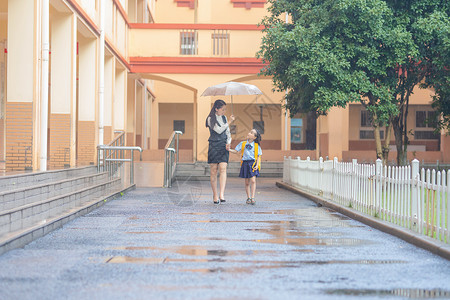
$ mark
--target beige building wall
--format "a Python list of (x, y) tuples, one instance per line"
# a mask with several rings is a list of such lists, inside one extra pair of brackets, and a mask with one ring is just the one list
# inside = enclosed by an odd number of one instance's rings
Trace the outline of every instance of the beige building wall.
[(6, 168), (10, 170), (18, 170), (31, 169), (33, 164), (33, 104), (35, 100), (34, 75), (35, 70), (34, 66), (35, 32), (35, 19), (34, 2), (31, 0), (20, 0), (16, 1), (8, 0), (8, 19), (7, 34), (8, 38), (7, 75), (6, 130)]
[(192, 149), (193, 145), (193, 135), (194, 115), (193, 104), (185, 103), (160, 103), (159, 106), (159, 148), (163, 149), (168, 139), (172, 133), (174, 129), (174, 120), (185, 121), (185, 132), (180, 138), (180, 148), (185, 149)]
[(114, 57), (106, 53), (105, 60), (104, 72), (105, 76), (104, 85), (104, 138), (103, 143), (107, 144), (112, 141), (113, 137), (112, 124), (112, 114), (113, 110), (112, 109), (114, 93), (113, 94), (114, 88), (115, 75), (114, 68)]
[(96, 156), (96, 144), (98, 131), (97, 126), (97, 60), (96, 56), (97, 52), (97, 40), (93, 38), (86, 38), (80, 33), (78, 37), (79, 65), (79, 72), (78, 76), (79, 80), (78, 93), (78, 124), (77, 147), (77, 161), (79, 165), (85, 165), (94, 164)]
[(5, 156), (6, 147), (5, 134), (5, 127), (6, 105), (6, 81), (7, 55), (6, 51), (7, 43), (7, 27), (8, 21), (7, 17), (8, 5), (8, 1), (0, 1), (0, 11), (4, 12), (2, 17), (0, 17), (0, 171), (5, 170), (6, 167), (5, 162), (6, 157)]
[(57, 168), (62, 168), (70, 166), (70, 157), (71, 153), (70, 149), (71, 133), (71, 105), (73, 100), (71, 91), (72, 87), (76, 82), (70, 67), (61, 68), (71, 61), (72, 56), (76, 55), (76, 49), (72, 42), (72, 15), (62, 14), (54, 12), (51, 16), (51, 58), (50, 65), (51, 73), (49, 94), (50, 92), (50, 105), (48, 145), (49, 145), (48, 153), (48, 167), (52, 169)]

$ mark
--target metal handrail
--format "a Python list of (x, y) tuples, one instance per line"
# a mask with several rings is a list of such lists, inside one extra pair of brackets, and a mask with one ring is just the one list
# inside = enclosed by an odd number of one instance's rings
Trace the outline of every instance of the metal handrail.
[[(109, 176), (112, 177), (118, 169), (123, 162), (130, 162), (130, 184), (133, 185), (134, 183), (134, 150), (140, 151), (140, 159), (142, 162), (142, 148), (134, 146), (113, 146), (97, 145), (98, 157), (98, 162), (97, 167), (98, 171), (102, 170), (103, 171), (107, 170), (109, 172)], [(131, 151), (130, 159), (125, 158), (124, 151)]]
[[(181, 131), (173, 131), (170, 137), (165, 146), (165, 150), (164, 151), (165, 155), (164, 168), (164, 187), (171, 187), (174, 175), (176, 169), (176, 165), (179, 160), (179, 136), (183, 134)], [(176, 159), (174, 158), (176, 154)]]

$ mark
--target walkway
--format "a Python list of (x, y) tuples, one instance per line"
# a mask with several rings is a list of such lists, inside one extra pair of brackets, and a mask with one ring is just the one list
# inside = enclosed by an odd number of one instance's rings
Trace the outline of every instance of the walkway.
[(312, 202), (288, 191), (276, 188), (274, 179), (259, 179), (257, 204), (253, 206), (246, 205), (242, 181), (236, 177), (228, 180), (227, 203), (219, 206), (212, 205), (209, 182), (185, 182), (170, 189), (153, 188), (137, 189), (76, 220), (21, 249), (14, 250), (0, 256), (0, 299), (295, 299), (347, 299), (351, 296), (366, 299), (426, 298), (426, 295), (450, 299), (450, 262), (396, 238), (366, 226), (327, 209), (318, 207)]

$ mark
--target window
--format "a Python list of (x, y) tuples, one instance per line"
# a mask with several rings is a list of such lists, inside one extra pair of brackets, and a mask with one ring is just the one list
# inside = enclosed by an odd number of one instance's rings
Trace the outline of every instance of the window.
[(253, 121), (253, 128), (257, 130), (260, 134), (264, 134), (264, 121)]
[(231, 135), (232, 134), (236, 134), (237, 133), (237, 129), (236, 125), (231, 125), (229, 126), (230, 130)]
[(184, 135), (185, 131), (185, 120), (174, 120), (173, 123), (173, 131), (181, 131)]
[(291, 121), (291, 143), (302, 143), (303, 141), (303, 136), (302, 132), (303, 128), (303, 119), (301, 118), (292, 118)]
[[(374, 131), (372, 122), (372, 118), (367, 110), (361, 110), (360, 117), (360, 122), (361, 126), (359, 134), (359, 138), (362, 139), (374, 139)], [(380, 139), (384, 139), (384, 130), (380, 130)]]
[(198, 52), (198, 34), (196, 30), (184, 30), (180, 32), (180, 54), (183, 55), (196, 55)]
[(435, 128), (437, 124), (437, 115), (436, 111), (416, 111), (416, 127), (421, 128)]
[(366, 110), (361, 110), (361, 127), (372, 127), (372, 119), (368, 111)]
[(419, 140), (430, 140), (439, 139), (440, 135), (439, 134), (432, 131), (415, 130), (414, 135), (414, 139)]
[(217, 55), (228, 56), (229, 54), (229, 34), (227, 30), (214, 30), (214, 32), (212, 35), (212, 47), (213, 55)]
[(416, 111), (416, 122), (415, 124), (417, 129), (420, 129), (414, 131), (414, 140), (437, 140), (440, 138), (440, 134), (433, 131), (437, 124), (437, 119), (438, 115), (436, 111)]
[[(360, 139), (374, 139), (374, 131), (372, 130), (360, 130)], [(384, 131), (380, 130), (380, 139), (384, 139)]]

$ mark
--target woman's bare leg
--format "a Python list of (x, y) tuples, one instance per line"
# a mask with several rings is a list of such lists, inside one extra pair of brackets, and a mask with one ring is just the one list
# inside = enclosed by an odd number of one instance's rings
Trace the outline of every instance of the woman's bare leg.
[(256, 176), (254, 176), (250, 178), (251, 188), (251, 195), (252, 195), (251, 197), (252, 199), (255, 198), (256, 186)]
[(250, 180), (249, 178), (245, 178), (245, 188), (247, 196), (247, 198), (251, 198), (250, 187)]
[(219, 198), (221, 199), (225, 199), (224, 196), (225, 189), (226, 185), (227, 175), (227, 163), (225, 162), (221, 162), (223, 163), (219, 163), (218, 169), (219, 175), (219, 183), (220, 189)]
[(213, 201), (217, 202), (218, 201), (217, 186), (217, 176), (218, 164), (210, 164), (210, 180), (211, 186), (213, 193)]

